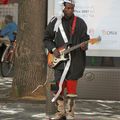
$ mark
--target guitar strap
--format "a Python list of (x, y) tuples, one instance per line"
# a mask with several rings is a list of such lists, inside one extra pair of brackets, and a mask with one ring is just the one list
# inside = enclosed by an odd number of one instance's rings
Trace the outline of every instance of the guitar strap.
[(74, 34), (76, 23), (77, 18), (78, 17), (74, 16), (74, 20), (73, 21), (71, 34), (72, 36)]
[[(69, 52), (69, 60), (68, 60), (64, 69), (62, 75), (60, 79), (59, 85), (59, 89), (58, 92), (57, 92), (52, 100), (53, 103), (56, 99), (57, 99), (60, 94), (62, 90), (62, 86), (64, 81), (69, 69), (71, 62), (71, 55)], [(66, 44), (68, 41), (68, 39), (64, 30), (62, 23), (59, 25), (59, 28), (64, 41)], [(72, 28), (71, 32), (70, 39), (72, 39), (72, 36), (74, 33), (75, 28), (76, 24), (76, 18), (78, 17), (74, 16), (74, 19), (72, 24)]]

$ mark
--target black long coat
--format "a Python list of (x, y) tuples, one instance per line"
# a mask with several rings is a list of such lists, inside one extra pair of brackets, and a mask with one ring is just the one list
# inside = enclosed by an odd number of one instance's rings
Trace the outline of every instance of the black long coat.
[[(69, 42), (71, 45), (72, 46), (76, 45), (84, 41), (89, 40), (89, 35), (87, 33), (87, 26), (83, 19), (77, 17), (75, 29), (74, 33), (70, 42), (70, 38), (71, 28), (74, 16), (73, 16), (69, 19), (68, 19), (64, 17), (62, 19), (62, 24), (66, 34)], [(84, 51), (79, 48), (71, 52), (71, 64), (68, 73), (66, 77), (66, 79), (75, 80), (80, 79), (78, 78), (82, 77), (85, 67), (86, 58), (86, 54), (85, 51)], [(53, 48), (58, 48), (64, 45), (65, 44), (59, 29), (58, 28), (58, 32), (55, 32), (54, 29), (55, 24), (57, 20), (57, 18), (53, 18), (48, 25), (45, 32), (44, 40), (45, 46), (48, 50), (51, 53)], [(63, 70), (64, 70), (65, 62), (62, 62), (56, 66), (55, 69), (55, 80), (60, 80), (61, 75)]]

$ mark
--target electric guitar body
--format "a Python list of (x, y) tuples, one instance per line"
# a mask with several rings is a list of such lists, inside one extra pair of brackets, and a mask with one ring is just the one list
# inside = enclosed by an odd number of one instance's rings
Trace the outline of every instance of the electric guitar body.
[(67, 61), (69, 59), (65, 57), (64, 51), (66, 50), (65, 47), (62, 47), (58, 49), (60, 53), (60, 58), (56, 58), (53, 54), (49, 52), (48, 55), (48, 66), (53, 68), (59, 64), (59, 63), (63, 61)]

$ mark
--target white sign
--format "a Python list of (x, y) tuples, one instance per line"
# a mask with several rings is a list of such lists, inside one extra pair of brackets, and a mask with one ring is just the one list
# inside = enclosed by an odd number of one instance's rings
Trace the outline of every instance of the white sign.
[[(102, 39), (100, 43), (98, 44), (93, 45), (89, 45), (89, 49), (87, 53), (88, 56), (119, 56), (120, 58), (120, 14), (119, 10), (120, 0), (75, 0), (75, 15), (76, 15), (84, 19), (87, 24), (88, 28), (88, 34), (89, 34), (91, 38), (96, 37), (100, 35)], [(59, 2), (63, 0), (54, 0), (54, 15), (58, 15), (61, 14), (62, 10), (62, 7)]]

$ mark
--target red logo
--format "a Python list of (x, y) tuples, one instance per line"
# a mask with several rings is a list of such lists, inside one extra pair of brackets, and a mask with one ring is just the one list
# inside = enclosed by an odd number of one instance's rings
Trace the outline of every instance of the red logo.
[(9, 0), (0, 0), (0, 4), (8, 4)]

